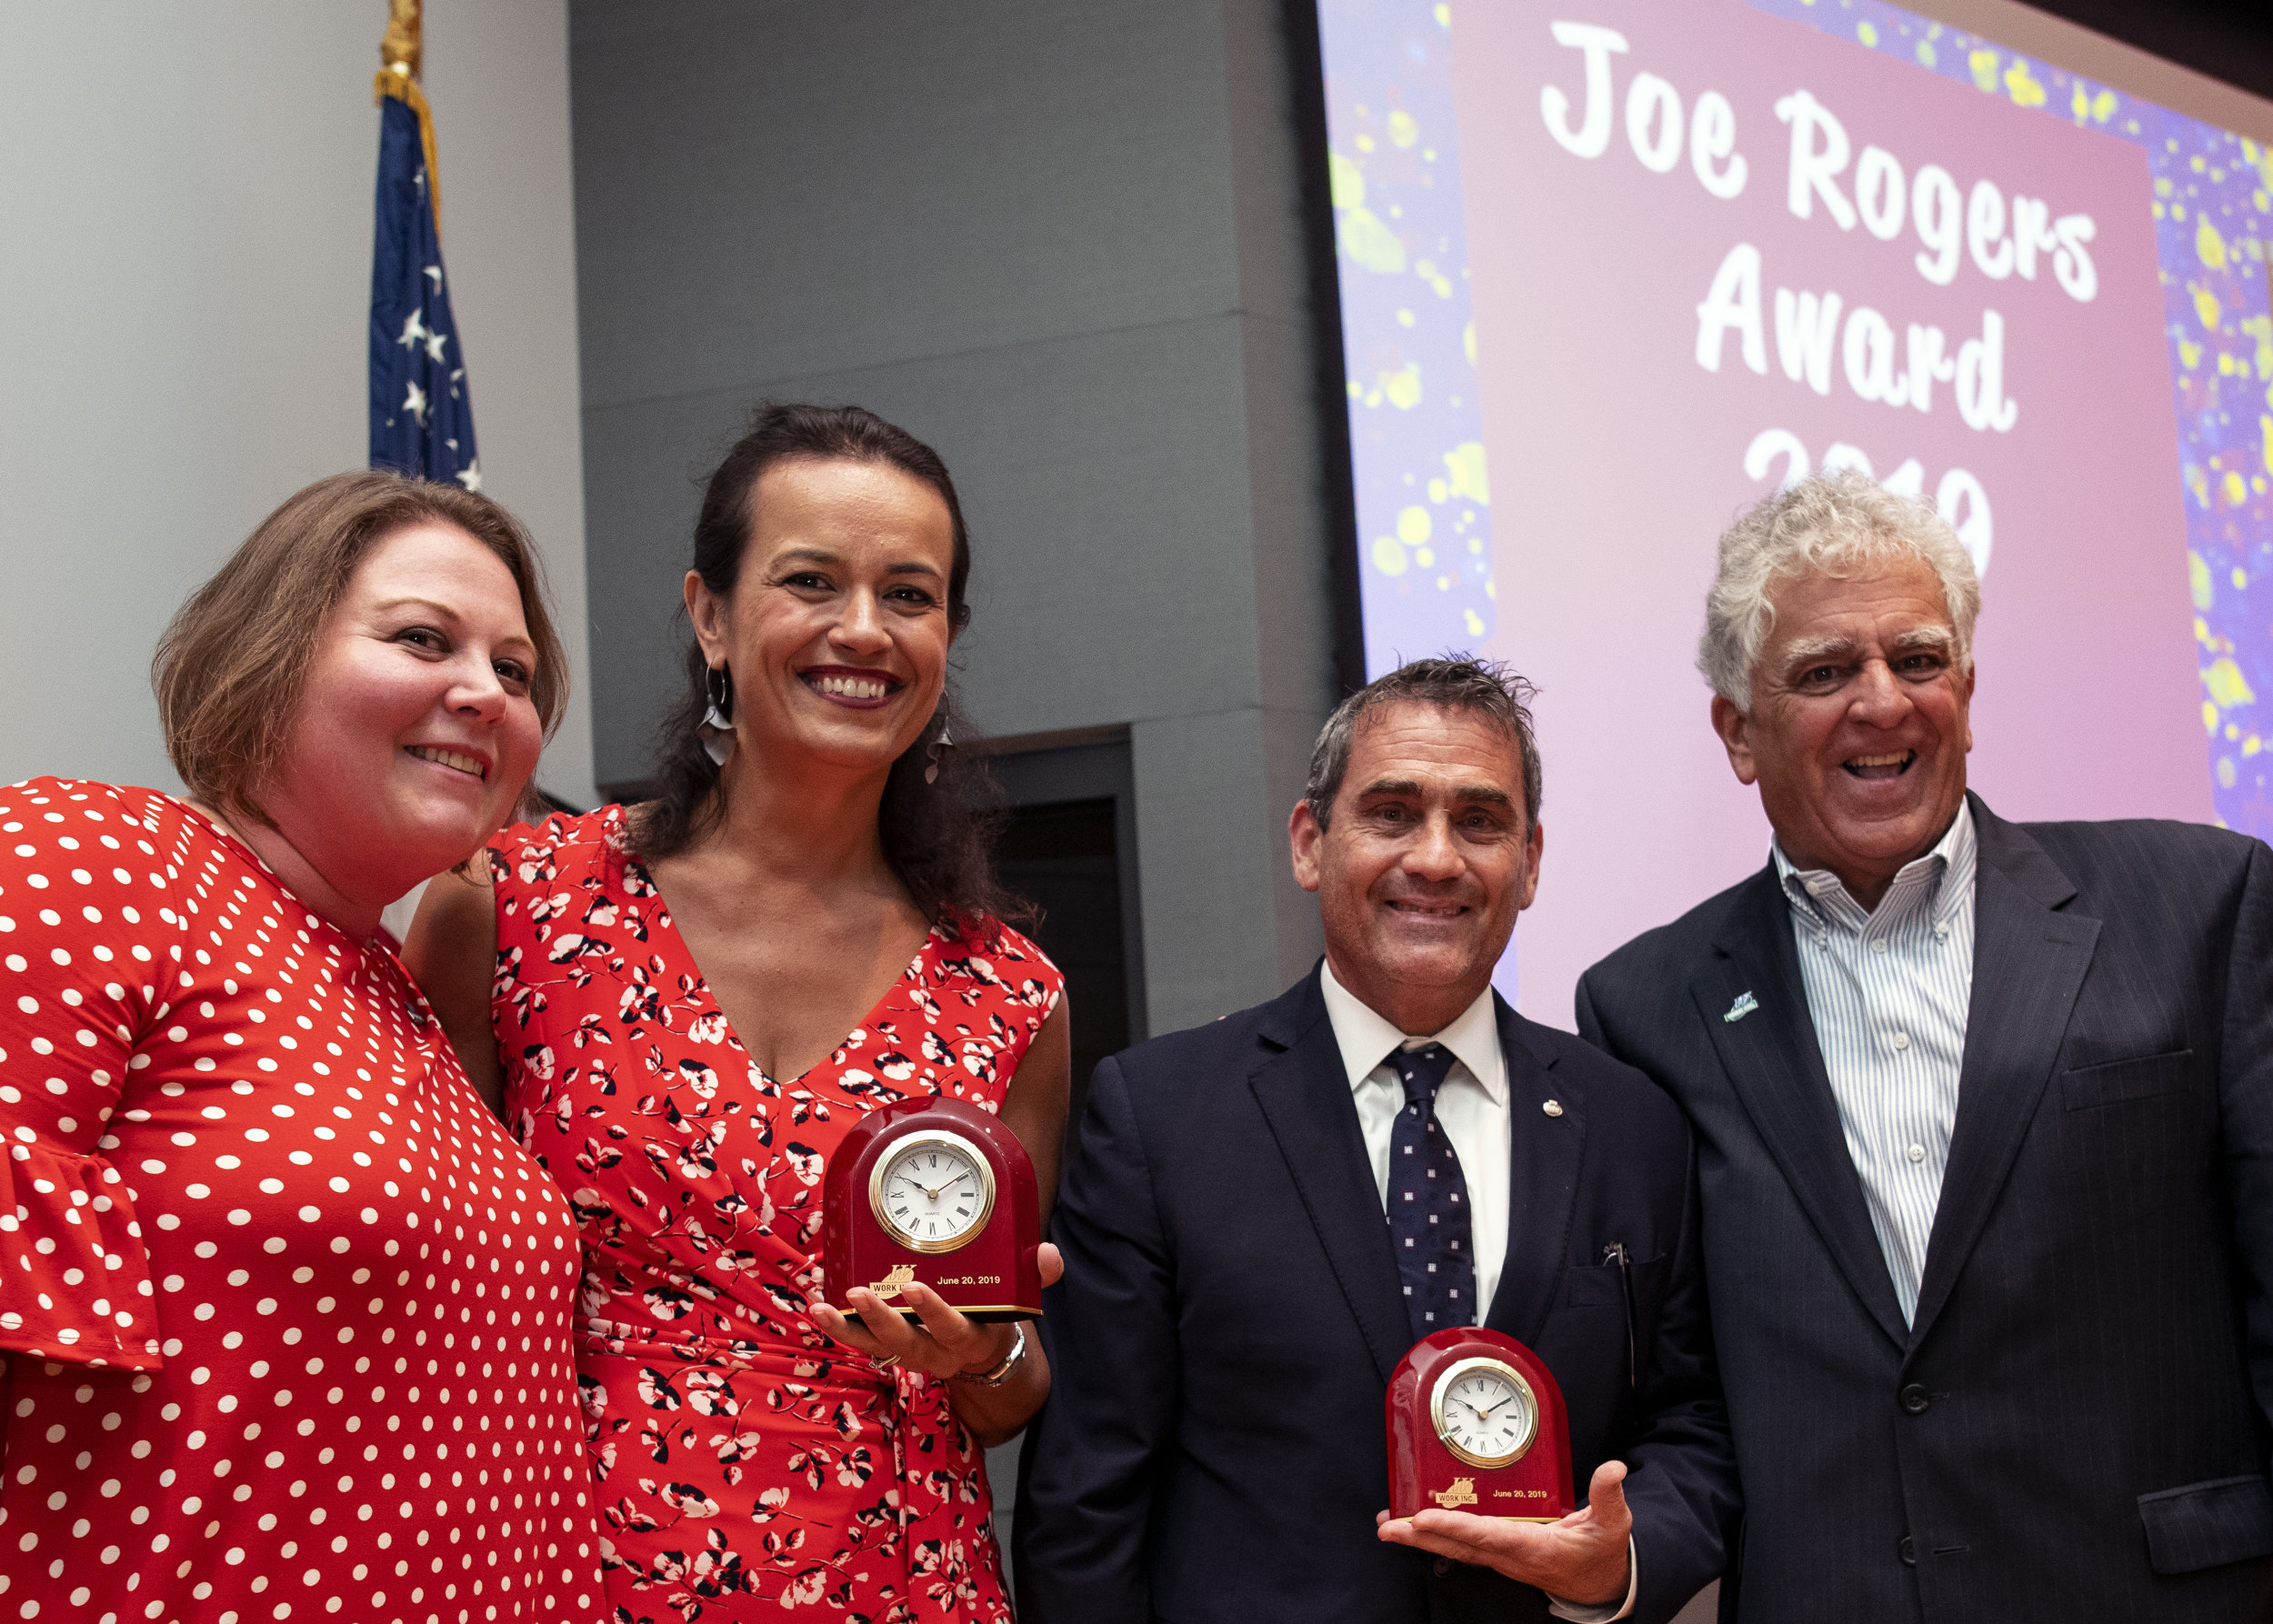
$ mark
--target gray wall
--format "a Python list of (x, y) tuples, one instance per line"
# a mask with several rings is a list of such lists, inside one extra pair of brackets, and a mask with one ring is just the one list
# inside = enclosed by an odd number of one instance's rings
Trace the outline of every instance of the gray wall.
[(957, 649), (966, 707), (996, 737), (1126, 727), (1135, 766), (1149, 1028), (1164, 1032), (1271, 996), (1306, 969), (1319, 946), (1315, 907), (1288, 877), (1284, 826), (1333, 689), (1326, 514), (1288, 51), (1271, 0), (962, 0), (827, 5), (573, 0), (571, 48), (597, 776), (604, 786), (645, 776), (654, 720), (676, 681), (677, 603), (700, 477), (758, 397), (862, 403), (937, 446), (954, 470), (975, 536), (975, 624)]
[[(226, 6), (11, 6), (7, 39), (17, 71), (0, 106), (0, 207), (16, 246), (0, 264), (0, 469), (11, 495), (0, 531), (0, 782), (49, 772), (173, 787), (146, 675), (155, 637), (180, 602), (281, 498), (314, 478), (365, 463), (365, 348), (378, 115), (370, 95), (386, 7), (241, 0)], [(591, 759), (584, 652), (584, 576), (565, 0), (454, 0), (428, 6), (426, 85), (438, 119), (446, 252), (469, 361), (486, 487), (529, 521), (546, 556), (571, 649), (576, 701), (541, 776), (568, 795), (590, 794)]]

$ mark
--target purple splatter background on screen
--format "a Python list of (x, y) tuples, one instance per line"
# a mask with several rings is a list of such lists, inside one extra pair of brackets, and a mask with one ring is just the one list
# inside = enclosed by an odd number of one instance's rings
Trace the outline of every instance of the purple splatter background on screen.
[[(1368, 674), (1417, 653), (1482, 645), (1496, 625), (1488, 508), (1450, 74), (1457, 17), (1452, 7), (1422, 0), (1320, 0)], [(2273, 693), (2273, 314), (2268, 295), (2263, 225), (2273, 213), (2273, 154), (2251, 141), (1877, 0), (1747, 0), (1755, 9), (1855, 43), (2027, 108), (2140, 145), (2149, 163), (2188, 536), (2188, 579), (2170, 584), (2193, 605), (2213, 803), (2221, 824), (2273, 837), (2266, 734), (2254, 724), (2258, 692)]]
[(1330, 0), (1322, 6), (1332, 176), (1369, 677), (1414, 657), (1478, 645), (1494, 625), (1488, 490), (1476, 387), (1476, 351), (1454, 119), (1448, 7), (1394, 0)]

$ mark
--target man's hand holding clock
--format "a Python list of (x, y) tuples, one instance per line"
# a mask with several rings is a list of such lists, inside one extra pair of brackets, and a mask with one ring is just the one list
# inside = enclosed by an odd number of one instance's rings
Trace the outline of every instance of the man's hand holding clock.
[(1614, 1604), (1625, 1596), (1629, 1587), (1629, 1553), (1632, 1519), (1622, 1488), (1627, 1468), (1614, 1459), (1597, 1467), (1589, 1484), (1588, 1505), (1554, 1523), (1534, 1523), (1428, 1508), (1409, 1519), (1392, 1519), (1387, 1511), (1377, 1513), (1377, 1538), (1465, 1563), (1489, 1568), (1510, 1579), (1538, 1588), (1552, 1598), (1585, 1605)]

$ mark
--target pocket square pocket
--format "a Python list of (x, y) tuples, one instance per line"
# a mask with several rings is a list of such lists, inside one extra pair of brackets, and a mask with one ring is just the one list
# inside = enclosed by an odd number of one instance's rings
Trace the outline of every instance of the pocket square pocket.
[(2090, 1066), (2064, 1072), (2059, 1078), (2065, 1108), (2072, 1112), (2192, 1088), (2196, 1061), (2191, 1048)]
[[(1610, 1264), (1567, 1266), (1564, 1271), (1567, 1280), (1562, 1304), (1568, 1308), (1604, 1304), (1624, 1308), (1625, 1289), (1617, 1265)], [(1662, 1254), (1650, 1259), (1632, 1261), (1629, 1266), (1638, 1302), (1652, 1301), (1668, 1261)]]

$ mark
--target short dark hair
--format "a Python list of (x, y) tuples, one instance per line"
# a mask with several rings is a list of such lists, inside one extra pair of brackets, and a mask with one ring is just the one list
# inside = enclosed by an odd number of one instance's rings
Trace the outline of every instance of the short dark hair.
[(1394, 704), (1416, 704), (1481, 714), (1499, 725), (1517, 745), (1521, 760), (1526, 836), (1537, 824), (1542, 797), (1541, 767), (1528, 701), (1536, 697), (1536, 687), (1504, 663), (1451, 654), (1412, 661), (1379, 677), (1345, 699), (1327, 720), (1314, 747), (1305, 797), (1320, 829), (1326, 828), (1347, 769), (1357, 727), (1375, 711)]
[[(1033, 909), (998, 885), (992, 855), (994, 835), (1002, 820), (1000, 796), (976, 751), (930, 748), (936, 740), (969, 738), (950, 679), (928, 724), (891, 767), (877, 817), (886, 863), (926, 917), (966, 937), (985, 939), (990, 922), (1018, 922), (1035, 917)], [(739, 581), (754, 526), (758, 480), (768, 468), (788, 462), (841, 460), (889, 466), (925, 483), (938, 494), (949, 516), (953, 546), (946, 602), (950, 626), (960, 631), (972, 617), (966, 593), (971, 566), (971, 543), (954, 483), (939, 453), (896, 426), (859, 406), (761, 402), (709, 478), (694, 529), (692, 567), (713, 594), (726, 598)], [(652, 797), (638, 807), (633, 831), (639, 854), (653, 859), (683, 851), (715, 826), (724, 812), (720, 769), (706, 750), (701, 726), (708, 707), (709, 669), (699, 645), (690, 637), (684, 657), (685, 687), (661, 727)]]
[(189, 793), (225, 811), (242, 809), (265, 818), (257, 798), (262, 782), (275, 768), (301, 697), (323, 625), (345, 595), (355, 569), (379, 543), (399, 531), (427, 523), (456, 526), (502, 560), (515, 580), (526, 628), (536, 652), (529, 695), (548, 737), (562, 717), (567, 692), (566, 660), (547, 610), (541, 565), (528, 532), (493, 499), (452, 484), (424, 481), (387, 468), (347, 472), (317, 481), (284, 501), (175, 615), (156, 649), (152, 676), (169, 756)]

